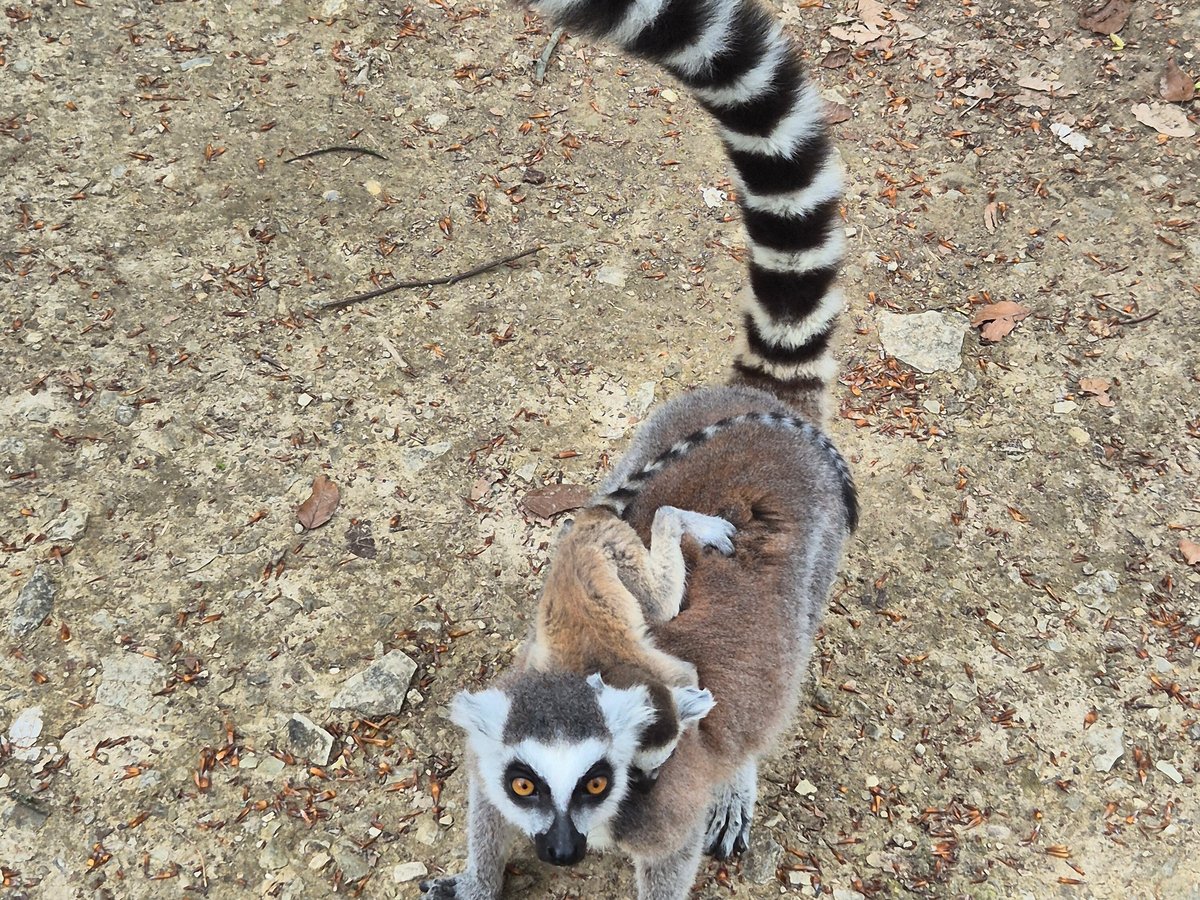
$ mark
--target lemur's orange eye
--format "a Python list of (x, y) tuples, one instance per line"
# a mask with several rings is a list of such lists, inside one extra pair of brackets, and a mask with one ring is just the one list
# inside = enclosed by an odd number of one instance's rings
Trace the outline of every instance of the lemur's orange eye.
[(608, 786), (608, 779), (603, 776), (597, 776), (588, 780), (585, 786), (588, 793), (594, 796), (597, 796), (604, 793)]
[(511, 781), (510, 786), (513, 793), (520, 797), (528, 797), (535, 793), (536, 788), (533, 782), (526, 778), (518, 777)]

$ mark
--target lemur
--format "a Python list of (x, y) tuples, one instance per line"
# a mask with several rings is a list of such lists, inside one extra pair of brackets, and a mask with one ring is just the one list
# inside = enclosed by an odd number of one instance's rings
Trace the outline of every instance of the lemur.
[(632, 762), (637, 783), (644, 787), (654, 779), (686, 728), (712, 709), (711, 693), (698, 687), (695, 666), (655, 647), (647, 626), (664, 622), (678, 614), (684, 598), (686, 565), (681, 542), (689, 535), (701, 546), (732, 554), (732, 526), (722, 519), (665, 506), (654, 512), (649, 550), (633, 528), (609, 505), (593, 503), (562, 530), (538, 606), (533, 635), (524, 651), (525, 665), (531, 670), (570, 672), (585, 676), (596, 674), (615, 687), (645, 685), (655, 709), (654, 719), (642, 733)]
[(735, 527), (734, 553), (689, 556), (686, 606), (674, 617), (651, 627), (656, 647), (691, 664), (716, 703), (696, 726), (685, 731), (648, 791), (630, 790), (634, 754), (656, 711), (645, 685), (617, 686), (576, 663), (541, 671), (521, 661), (491, 689), (457, 696), (452, 718), (465, 730), (470, 758), (467, 870), (421, 883), (431, 900), (496, 900), (513, 841), (522, 832), (533, 839), (541, 859), (563, 865), (579, 860), (587, 844), (616, 847), (634, 860), (639, 900), (681, 900), (688, 896), (704, 851), (723, 859), (747, 846), (757, 787), (757, 764), (792, 717), (844, 544), (859, 518), (854, 484), (845, 461), (822, 431), (836, 366), (829, 346), (842, 301), (834, 282), (845, 246), (840, 218), (841, 178), (819, 95), (802, 73), (798, 50), (757, 0), (535, 0), (534, 7), (564, 27), (602, 38), (671, 72), (715, 118), (735, 175), (750, 254), (740, 339), (727, 384), (694, 390), (662, 404), (639, 428), (627, 453), (600, 489), (594, 504), (610, 508), (647, 540), (658, 509), (669, 506), (721, 517)]

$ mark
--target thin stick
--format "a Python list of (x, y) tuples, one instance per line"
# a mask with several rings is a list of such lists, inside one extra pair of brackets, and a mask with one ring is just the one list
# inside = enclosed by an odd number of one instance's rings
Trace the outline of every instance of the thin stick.
[(535, 82), (539, 84), (544, 84), (547, 66), (564, 32), (564, 28), (560, 27), (553, 31), (547, 44), (535, 66), (534, 77)]
[(545, 248), (541, 244), (508, 256), (490, 261), (467, 271), (435, 278), (398, 282), (363, 293), (325, 303), (320, 306), (321, 310), (341, 308), (356, 303), (376, 298), (401, 289), (428, 287), (442, 285), (451, 285), (476, 276), (498, 267), (536, 253)]
[(1161, 310), (1156, 309), (1144, 315), (1133, 318), (1116, 318), (1110, 323), (1116, 325), (1129, 325), (1141, 323), (1152, 319), (1159, 315)]
[(313, 150), (284, 160), (285, 164), (329, 153), (354, 153), (371, 156), (386, 161), (387, 157), (380, 153), (371, 149), (352, 146), (332, 146)]

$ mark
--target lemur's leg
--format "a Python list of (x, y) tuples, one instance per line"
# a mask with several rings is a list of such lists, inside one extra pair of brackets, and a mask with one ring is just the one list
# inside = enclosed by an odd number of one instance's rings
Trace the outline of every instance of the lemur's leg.
[(755, 760), (751, 760), (742, 766), (730, 780), (716, 789), (710, 809), (707, 831), (703, 842), (704, 852), (720, 860), (724, 860), (747, 850), (757, 791), (757, 769)]
[(502, 892), (505, 869), (516, 832), (488, 800), (477, 782), (477, 777), (472, 773), (469, 790), (468, 823), (468, 858), (466, 871), (457, 875), (445, 876), (421, 882), (420, 887), (424, 900), (497, 900)]
[(679, 509), (664, 505), (656, 511), (651, 530), (651, 539), (648, 557), (649, 602), (644, 602), (646, 618), (652, 624), (669, 620), (679, 613), (684, 595), (686, 568), (681, 544), (684, 534), (690, 534), (703, 546), (712, 547), (725, 555), (733, 554), (732, 536), (735, 532), (734, 526), (722, 518)]
[(636, 857), (634, 861), (638, 888), (638, 900), (684, 900), (689, 897), (700, 865), (702, 841), (702, 834), (698, 832), (679, 850), (664, 857)]

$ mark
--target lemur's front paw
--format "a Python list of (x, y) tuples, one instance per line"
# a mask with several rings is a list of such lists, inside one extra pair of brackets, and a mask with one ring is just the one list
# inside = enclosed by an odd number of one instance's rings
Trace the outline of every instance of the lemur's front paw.
[(422, 900), (494, 900), (496, 893), (483, 889), (469, 872), (456, 875), (440, 877), (423, 881), (419, 884)]
[(736, 532), (735, 526), (723, 518), (690, 511), (679, 511), (684, 532), (694, 537), (703, 547), (711, 547), (727, 557), (735, 553), (732, 539)]
[(423, 900), (457, 900), (456, 884), (458, 880), (458, 876), (446, 876), (420, 882), (419, 887)]

